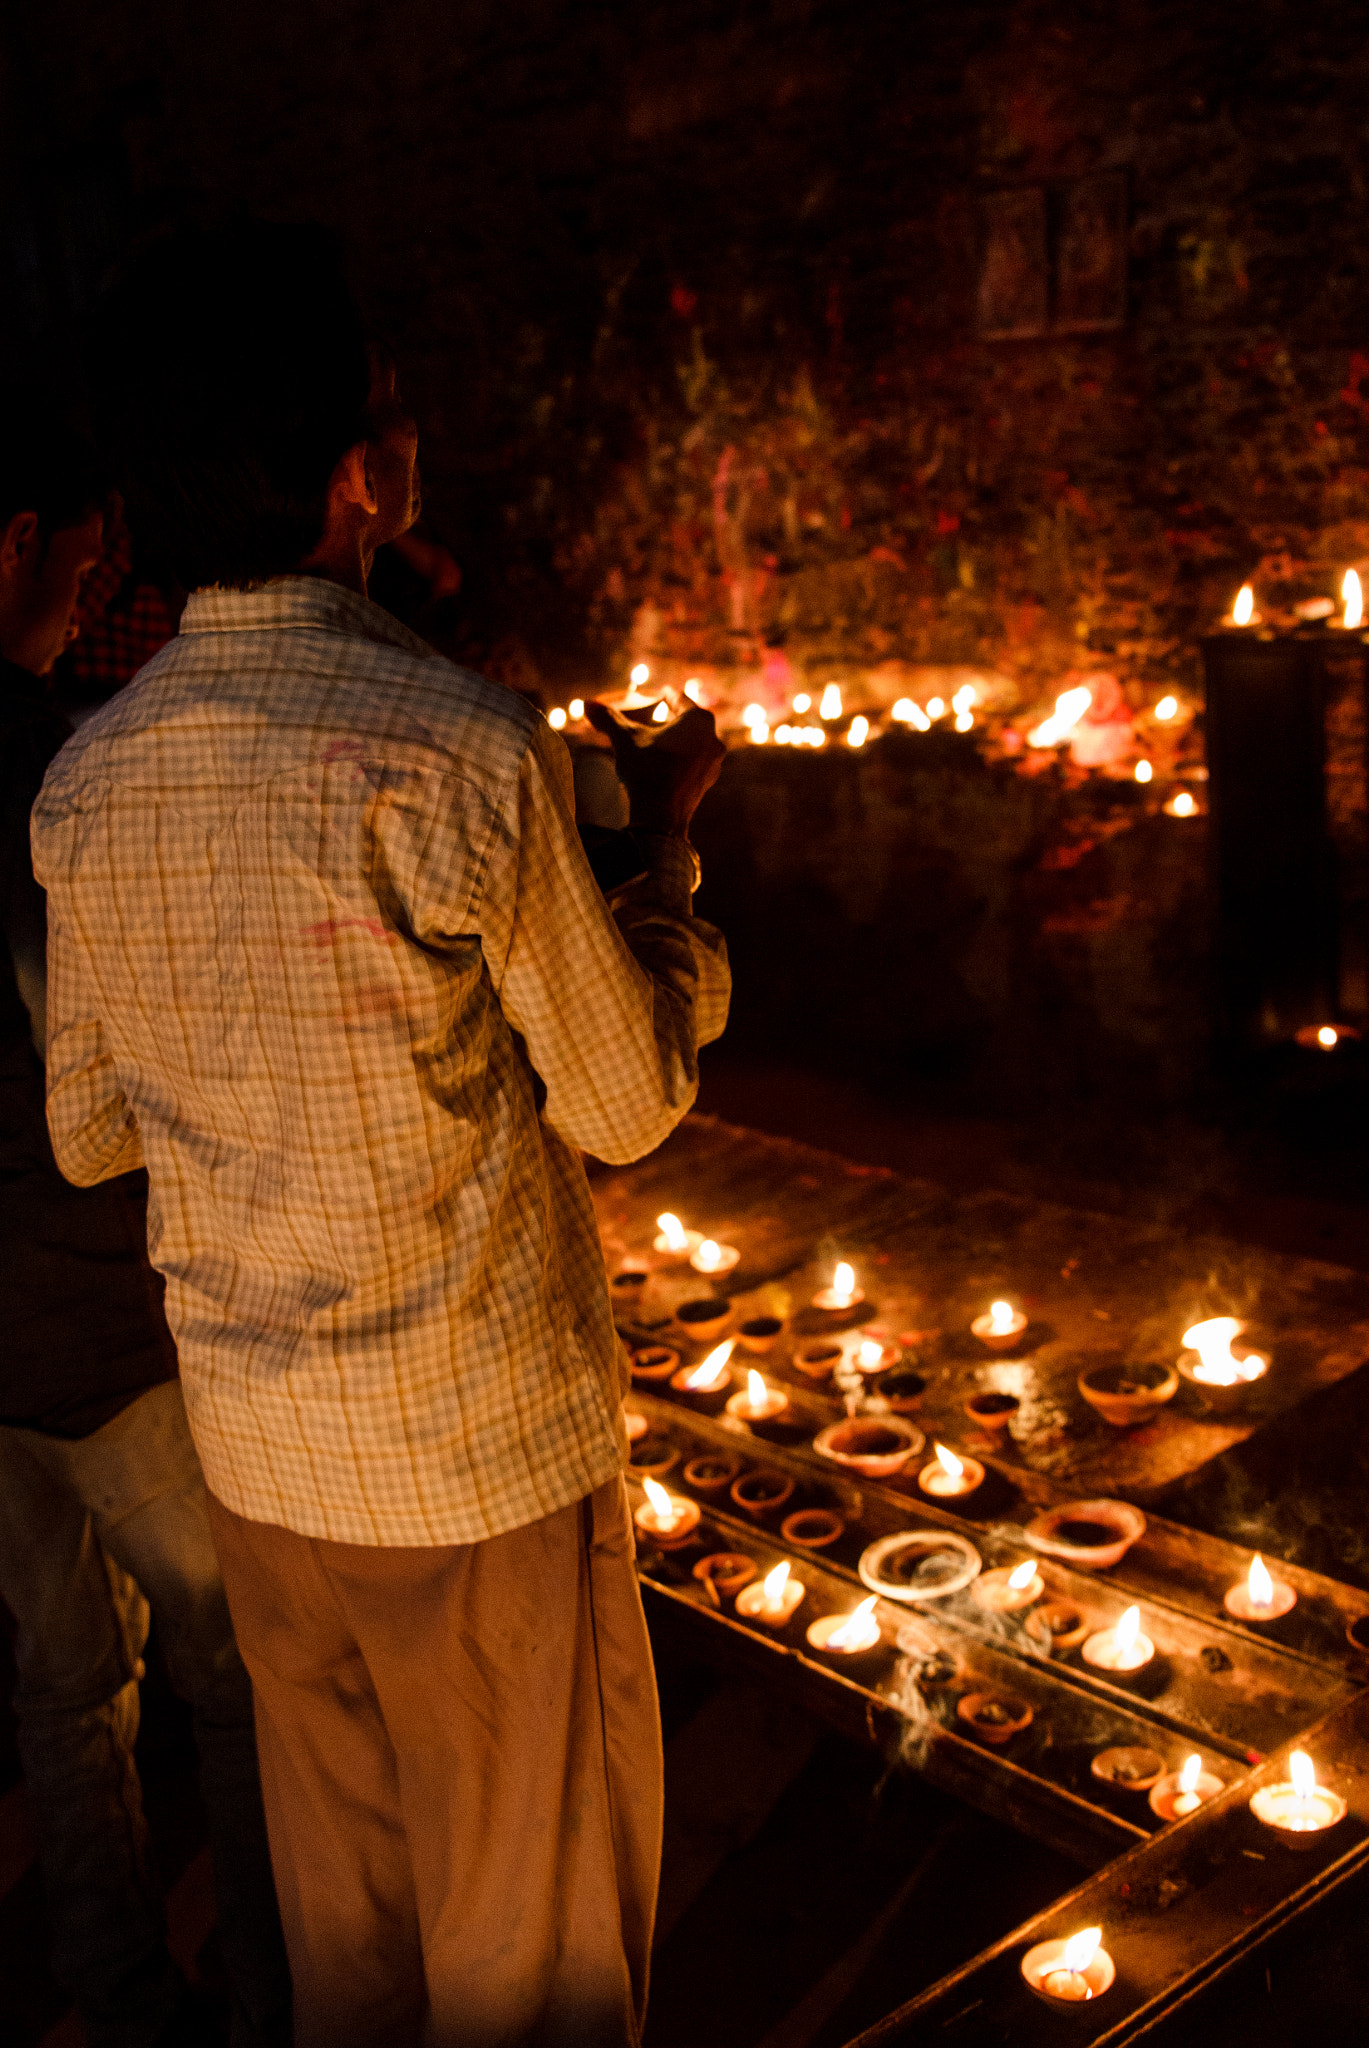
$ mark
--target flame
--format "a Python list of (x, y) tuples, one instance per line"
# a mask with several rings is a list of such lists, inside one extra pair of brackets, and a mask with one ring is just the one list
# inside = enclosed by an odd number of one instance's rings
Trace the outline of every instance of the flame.
[(1145, 784), (1150, 782), (1153, 777), (1153, 766), (1149, 760), (1142, 759), (1135, 764), (1134, 775), (1137, 782)]
[(866, 1646), (869, 1631), (868, 1627), (877, 1599), (877, 1595), (871, 1595), (858, 1606), (828, 1638), (827, 1645), (828, 1649), (855, 1650)]
[(1065, 692), (1057, 698), (1054, 713), (1028, 734), (1028, 744), (1034, 748), (1049, 748), (1066, 740), (1092, 703), (1092, 693), (1085, 685)]
[(1179, 1774), (1178, 1789), (1181, 1794), (1191, 1794), (1195, 1793), (1202, 1766), (1201, 1756), (1195, 1753), (1190, 1755), (1185, 1761)]
[(958, 1480), (963, 1476), (964, 1468), (963, 1462), (945, 1446), (938, 1444), (935, 1447), (935, 1457), (947, 1477), (954, 1481)]
[(754, 702), (747, 705), (742, 714), (742, 723), (745, 727), (750, 728), (767, 723), (767, 717), (764, 707)]
[(703, 1271), (715, 1271), (722, 1262), (722, 1254), (719, 1246), (714, 1240), (704, 1239), (697, 1249), (694, 1260), (697, 1269)]
[(1135, 1645), (1140, 1632), (1140, 1613), (1139, 1606), (1134, 1605), (1125, 1610), (1116, 1625), (1114, 1632), (1114, 1644), (1117, 1651), (1123, 1655), (1129, 1653)]
[(649, 666), (645, 663), (638, 663), (630, 670), (630, 681), (634, 689), (640, 689), (642, 685), (649, 681), (651, 672)]
[(728, 1364), (734, 1348), (735, 1340), (727, 1340), (712, 1351), (693, 1372), (687, 1375), (684, 1384), (689, 1391), (705, 1392), (715, 1390), (728, 1376)]
[(941, 718), (945, 713), (946, 706), (943, 700), (937, 696), (928, 701), (926, 712), (929, 721), (934, 721)]
[(748, 736), (751, 744), (766, 744), (770, 738), (770, 729), (768, 724), (763, 721), (758, 724), (754, 724), (748, 728)]
[(1250, 623), (1254, 612), (1254, 595), (1252, 585), (1242, 585), (1233, 603), (1232, 620), (1236, 625), (1243, 626)]
[(893, 705), (891, 715), (895, 721), (911, 725), (917, 730), (926, 731), (930, 729), (931, 721), (914, 699), (902, 698)]
[(1267, 1607), (1273, 1604), (1274, 1592), (1273, 1583), (1260, 1555), (1256, 1553), (1252, 1560), (1248, 1575), (1248, 1592), (1251, 1605), (1259, 1607)]
[(878, 1340), (866, 1339), (860, 1343), (858, 1354), (858, 1363), (864, 1369), (871, 1370), (879, 1365), (884, 1355), (884, 1347)]
[(1101, 1945), (1102, 1931), (1100, 1927), (1092, 1927), (1080, 1931), (1065, 1942), (1062, 1954), (1060, 1967), (1071, 1972), (1082, 1974), (1089, 1969)]
[(583, 721), (585, 714), (585, 704), (583, 699), (577, 698), (570, 701), (569, 714), (571, 720), (575, 722)]
[(841, 690), (836, 683), (829, 683), (823, 690), (819, 705), (819, 716), (825, 720), (837, 720), (841, 718), (843, 710)]
[(1034, 1560), (1028, 1559), (1009, 1575), (1007, 1583), (1014, 1590), (1025, 1590), (1032, 1582), (1036, 1575), (1036, 1566)]
[(775, 1566), (764, 1578), (762, 1589), (764, 1601), (768, 1608), (775, 1608), (781, 1605), (790, 1574), (790, 1564), (784, 1561)]
[(703, 700), (701, 684), (697, 678), (686, 679), (683, 689), (684, 695), (692, 702), (697, 705), (702, 705)]
[(676, 1505), (665, 1488), (649, 1476), (643, 1482), (647, 1497), (658, 1523), (658, 1527), (664, 1532), (673, 1528), (677, 1515)]
[(1191, 817), (1197, 813), (1196, 799), (1188, 791), (1179, 791), (1167, 807), (1175, 817)]
[(1157, 702), (1154, 709), (1154, 715), (1157, 720), (1164, 722), (1171, 720), (1177, 715), (1179, 708), (1179, 701), (1175, 695), (1167, 695)]
[(1199, 1351), (1199, 1362), (1193, 1376), (1200, 1381), (1226, 1386), (1256, 1379), (1264, 1372), (1267, 1361), (1253, 1353), (1241, 1361), (1236, 1360), (1230, 1350), (1231, 1339), (1245, 1328), (1243, 1323), (1232, 1317), (1217, 1317), (1191, 1326), (1183, 1335), (1184, 1346)]
[(956, 713), (955, 726), (958, 731), (969, 731), (974, 723), (972, 707), (976, 700), (976, 692), (972, 685), (967, 684), (954, 694), (951, 701), (952, 709)]
[(764, 1410), (768, 1400), (768, 1390), (762, 1375), (754, 1369), (748, 1369), (748, 1404), (754, 1410)]
[(837, 1263), (831, 1288), (838, 1306), (849, 1306), (855, 1294), (855, 1276), (853, 1267), (844, 1263)]
[(666, 700), (662, 699), (657, 702), (652, 712), (652, 723), (663, 724), (670, 718), (670, 709)]
[(848, 744), (855, 749), (864, 745), (869, 733), (869, 720), (863, 716), (859, 715), (852, 720), (848, 735)]
[(1317, 1034), (1318, 1043), (1325, 1049), (1331, 1049), (1338, 1043), (1339, 1034), (1335, 1028), (1330, 1026), (1319, 1027)]
[(1312, 1760), (1305, 1752), (1299, 1750), (1291, 1753), (1289, 1760), (1289, 1778), (1295, 1792), (1302, 1799), (1309, 1799), (1317, 1789), (1315, 1770)]
[(664, 1212), (656, 1218), (658, 1228), (666, 1242), (666, 1247), (669, 1251), (677, 1253), (686, 1250), (688, 1243), (688, 1236), (678, 1217), (669, 1212)]
[(1348, 629), (1359, 628), (1363, 622), (1363, 601), (1360, 577), (1354, 569), (1348, 569), (1342, 583), (1341, 594), (1344, 604), (1343, 626)]
[(1011, 1335), (1015, 1318), (1015, 1312), (1011, 1303), (1000, 1300), (991, 1303), (989, 1312), (991, 1332), (996, 1335)]
[(806, 693), (799, 693), (793, 700), (792, 708), (796, 715), (801, 715), (807, 713), (811, 706), (811, 697)]
[(567, 713), (563, 707), (555, 706), (548, 712), (548, 722), (553, 730), (561, 730), (567, 724)]

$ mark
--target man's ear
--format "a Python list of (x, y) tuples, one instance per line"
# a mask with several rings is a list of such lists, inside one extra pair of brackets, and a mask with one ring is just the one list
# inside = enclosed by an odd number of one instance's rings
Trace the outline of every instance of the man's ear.
[(11, 518), (0, 535), (0, 575), (9, 578), (13, 577), (33, 551), (39, 537), (39, 524), (37, 514), (32, 511), (20, 511)]
[(378, 510), (378, 502), (369, 469), (367, 444), (363, 441), (349, 448), (335, 467), (329, 486), (329, 498), (332, 503), (341, 506), (353, 505), (372, 516)]

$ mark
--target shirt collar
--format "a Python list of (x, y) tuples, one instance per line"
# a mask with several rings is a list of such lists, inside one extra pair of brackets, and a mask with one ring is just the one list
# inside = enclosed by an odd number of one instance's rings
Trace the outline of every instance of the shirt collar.
[(384, 609), (356, 593), (323, 577), (296, 576), (280, 578), (246, 592), (214, 587), (198, 590), (189, 597), (180, 621), (180, 635), (293, 630), (321, 630), (369, 640), (430, 656), (433, 650)]

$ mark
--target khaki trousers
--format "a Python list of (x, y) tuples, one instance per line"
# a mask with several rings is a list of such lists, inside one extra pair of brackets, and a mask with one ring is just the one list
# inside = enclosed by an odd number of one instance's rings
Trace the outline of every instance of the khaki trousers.
[(615, 2048), (640, 2040), (661, 1843), (663, 1763), (655, 1680), (637, 1583), (625, 1487), (620, 1477), (579, 1503), (529, 1526), (470, 1546), (379, 1548), (322, 1541), (240, 1518), (211, 1497), (212, 1524), (239, 1644), (253, 1681), (261, 1771), (272, 1856), (294, 1983), (297, 2048), (384, 2048), (422, 2041), (434, 2048)]

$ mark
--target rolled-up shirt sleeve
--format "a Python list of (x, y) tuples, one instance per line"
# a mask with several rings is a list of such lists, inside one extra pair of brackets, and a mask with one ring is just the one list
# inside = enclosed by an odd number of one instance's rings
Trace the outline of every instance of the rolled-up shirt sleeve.
[(563, 742), (541, 726), (534, 731), (496, 833), (480, 917), (482, 939), (504, 1015), (521, 1036), (546, 1092), (542, 1118), (565, 1140), (613, 1164), (630, 1163), (660, 1144), (693, 1105), (698, 1085), (697, 1050), (722, 1033), (729, 1005), (731, 979), (722, 935), (690, 914), (696, 859), (685, 841), (662, 835), (639, 835), (648, 874), (623, 891), (610, 911), (595, 881), (575, 826), (569, 757)]
[(47, 928), (46, 1074), (48, 1127), (58, 1166), (65, 1177), (79, 1186), (90, 1186), (141, 1167), (144, 1163), (139, 1129), (117, 1074), (101, 1020), (99, 1002), (84, 970), (81, 951), (49, 897)]

